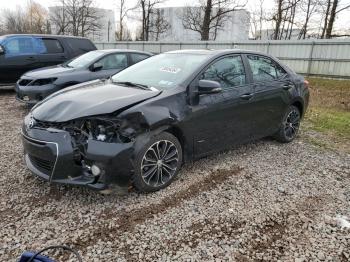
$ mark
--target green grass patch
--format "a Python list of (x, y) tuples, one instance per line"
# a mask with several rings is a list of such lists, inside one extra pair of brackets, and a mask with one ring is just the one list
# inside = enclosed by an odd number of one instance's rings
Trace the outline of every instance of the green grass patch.
[(348, 111), (339, 110), (326, 108), (312, 107), (314, 108), (310, 108), (306, 115), (306, 119), (311, 125), (312, 129), (316, 130), (321, 132), (334, 134), (341, 137), (350, 139), (350, 112)]

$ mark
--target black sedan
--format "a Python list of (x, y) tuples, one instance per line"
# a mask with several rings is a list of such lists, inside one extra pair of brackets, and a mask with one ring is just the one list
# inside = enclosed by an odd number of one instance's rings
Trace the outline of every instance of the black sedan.
[(272, 57), (261, 53), (239, 50), (212, 51), (208, 50), (184, 50), (165, 53), (152, 57), (126, 69), (107, 80), (98, 80), (79, 85), (57, 92), (35, 106), (25, 118), (22, 130), (26, 164), (33, 173), (51, 182), (82, 185), (97, 189), (107, 189), (112, 183), (127, 187), (131, 182), (138, 191), (148, 192), (158, 190), (167, 186), (173, 181), (183, 163), (229, 148), (234, 145), (272, 135), (280, 142), (290, 142), (296, 137), (302, 117), (307, 107), (309, 98), (308, 82)]
[(130, 66), (131, 65), (150, 57), (151, 53), (132, 50), (111, 50), (98, 50), (89, 52), (65, 63), (57, 66), (47, 67), (27, 72), (18, 81), (15, 88), (17, 101), (18, 100), (27, 104), (34, 104), (51, 94), (66, 87), (97, 79), (105, 79)]

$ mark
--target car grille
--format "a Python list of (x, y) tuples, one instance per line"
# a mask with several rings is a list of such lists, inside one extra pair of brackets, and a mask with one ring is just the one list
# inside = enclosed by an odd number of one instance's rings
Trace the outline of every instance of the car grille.
[(29, 155), (29, 157), (33, 165), (39, 169), (43, 171), (47, 171), (50, 172), (52, 171), (54, 166), (54, 162), (52, 161), (42, 159), (32, 155)]
[(39, 128), (45, 129), (49, 128), (53, 128), (62, 129), (63, 126), (62, 123), (58, 123), (48, 122), (43, 121), (35, 120), (34, 127)]
[(19, 85), (24, 86), (25, 86), (32, 82), (32, 80), (30, 79), (22, 79), (19, 81)]

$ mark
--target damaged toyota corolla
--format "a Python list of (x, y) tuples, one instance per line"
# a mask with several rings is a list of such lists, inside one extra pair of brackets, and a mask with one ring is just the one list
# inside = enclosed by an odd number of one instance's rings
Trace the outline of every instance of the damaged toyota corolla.
[(152, 57), (128, 68), (107, 80), (97, 80), (74, 86), (55, 93), (36, 105), (25, 118), (22, 130), (26, 165), (33, 173), (53, 183), (62, 183), (87, 186), (94, 189), (103, 190), (115, 185), (122, 186), (132, 185), (138, 190), (144, 192), (156, 191), (169, 185), (176, 176), (182, 164), (235, 145), (272, 135), (281, 142), (290, 142), (296, 137), (301, 119), (308, 105), (309, 94), (307, 81), (274, 58), (264, 54), (240, 50), (184, 50), (169, 52)]

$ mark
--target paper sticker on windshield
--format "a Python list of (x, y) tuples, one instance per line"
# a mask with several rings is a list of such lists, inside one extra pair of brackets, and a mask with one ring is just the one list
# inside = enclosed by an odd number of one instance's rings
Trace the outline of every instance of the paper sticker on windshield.
[(160, 71), (171, 73), (176, 74), (182, 70), (180, 68), (168, 67), (163, 67), (159, 69), (161, 70)]
[(173, 82), (165, 80), (160, 80), (159, 83), (159, 85), (166, 86), (170, 86), (174, 83)]

